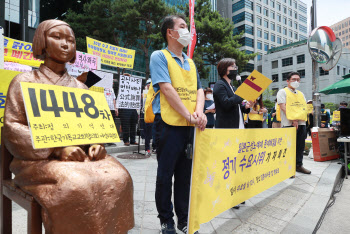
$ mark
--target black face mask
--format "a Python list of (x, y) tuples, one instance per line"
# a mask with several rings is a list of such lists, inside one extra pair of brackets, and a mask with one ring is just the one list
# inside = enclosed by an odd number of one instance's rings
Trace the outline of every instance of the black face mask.
[(238, 71), (236, 70), (230, 70), (229, 74), (226, 76), (231, 80), (237, 79), (236, 78), (236, 77), (238, 73)]

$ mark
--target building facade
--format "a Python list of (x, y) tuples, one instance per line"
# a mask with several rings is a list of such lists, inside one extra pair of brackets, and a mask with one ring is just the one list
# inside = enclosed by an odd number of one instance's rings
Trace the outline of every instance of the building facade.
[(27, 41), (32, 41), (36, 27), (38, 26), (40, 19), (40, 0), (1, 0), (0, 7), (0, 24), (4, 29), (4, 35), (15, 39)]
[(233, 33), (235, 35), (243, 33), (240, 43), (242, 45), (241, 50), (245, 50), (247, 54), (258, 53), (255, 59), (250, 61), (246, 66), (241, 76), (246, 76), (256, 68), (256, 63), (262, 59), (262, 55), (267, 53), (269, 49), (306, 39), (307, 37), (307, 8), (306, 4), (299, 0), (218, 0), (218, 12), (224, 17), (231, 19), (235, 26)]
[(347, 18), (337, 23), (330, 26), (334, 32), (336, 36), (340, 38), (342, 41), (344, 49), (345, 48), (350, 49), (350, 17)]
[[(312, 100), (312, 60), (308, 49), (307, 40), (297, 42), (269, 50), (267, 54), (262, 56), (261, 60), (257, 62), (257, 70), (262, 73), (267, 77), (273, 80), (273, 82), (269, 87), (273, 94), (268, 98), (272, 101), (274, 101), (278, 90), (287, 86), (286, 78), (288, 74), (293, 71), (298, 71), (301, 75), (301, 83), (298, 89), (303, 92), (307, 100)], [(324, 71), (319, 65), (318, 70), (318, 83), (319, 91), (343, 79), (342, 77), (350, 72), (350, 55), (343, 54), (340, 59), (337, 65), (329, 72)], [(329, 102), (338, 104), (342, 101), (350, 101), (349, 95), (345, 94), (333, 94), (329, 95), (321, 94), (321, 102), (324, 103)], [(347, 52), (350, 52), (348, 49), (343, 49)]]

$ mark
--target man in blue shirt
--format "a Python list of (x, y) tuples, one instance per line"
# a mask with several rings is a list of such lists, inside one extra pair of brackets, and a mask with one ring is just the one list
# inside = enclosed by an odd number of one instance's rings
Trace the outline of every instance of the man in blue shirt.
[(160, 51), (156, 51), (151, 55), (150, 64), (151, 77), (153, 86), (155, 92), (160, 91), (157, 95), (152, 104), (153, 111), (155, 115), (156, 134), (157, 156), (158, 165), (155, 198), (161, 224), (161, 230), (163, 234), (175, 234), (173, 215), (173, 205), (171, 201), (172, 193), (172, 177), (175, 176), (174, 185), (174, 196), (175, 210), (178, 220), (177, 228), (183, 233), (187, 233), (187, 226), (191, 171), (192, 163), (190, 146), (193, 141), (194, 128), (190, 126), (196, 125), (200, 130), (204, 130), (207, 122), (206, 116), (203, 112), (204, 104), (204, 94), (195, 65), (191, 59), (181, 50), (189, 44), (191, 38), (188, 31), (188, 27), (183, 16), (173, 15), (164, 18), (161, 30), (163, 36), (168, 45), (167, 49)]

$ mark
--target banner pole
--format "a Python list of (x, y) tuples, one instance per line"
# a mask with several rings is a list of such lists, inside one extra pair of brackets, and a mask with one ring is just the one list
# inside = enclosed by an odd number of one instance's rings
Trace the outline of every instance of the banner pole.
[(3, 35), (4, 31), (3, 27), (0, 26), (0, 69), (4, 69), (4, 37)]

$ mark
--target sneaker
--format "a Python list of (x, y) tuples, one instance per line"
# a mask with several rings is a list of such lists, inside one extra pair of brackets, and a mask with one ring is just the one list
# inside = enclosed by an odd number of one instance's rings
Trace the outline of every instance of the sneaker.
[[(177, 226), (178, 231), (180, 231), (177, 233), (183, 234), (187, 234), (187, 222), (183, 223), (179, 223)], [(197, 230), (194, 234), (199, 234)]]
[(152, 149), (152, 154), (156, 154), (156, 149)]
[(170, 223), (164, 223), (160, 225), (162, 226), (161, 227), (160, 234), (176, 234), (175, 227), (174, 229), (174, 224)]
[(130, 146), (130, 143), (129, 142), (125, 142), (124, 145), (126, 146)]
[(129, 143), (132, 145), (140, 145), (136, 142), (132, 142), (134, 143)]
[(150, 150), (147, 150), (146, 152), (146, 156), (151, 156), (151, 154)]
[(296, 171), (304, 174), (311, 174), (311, 172), (312, 171), (308, 170), (302, 166), (297, 166), (296, 169)]

